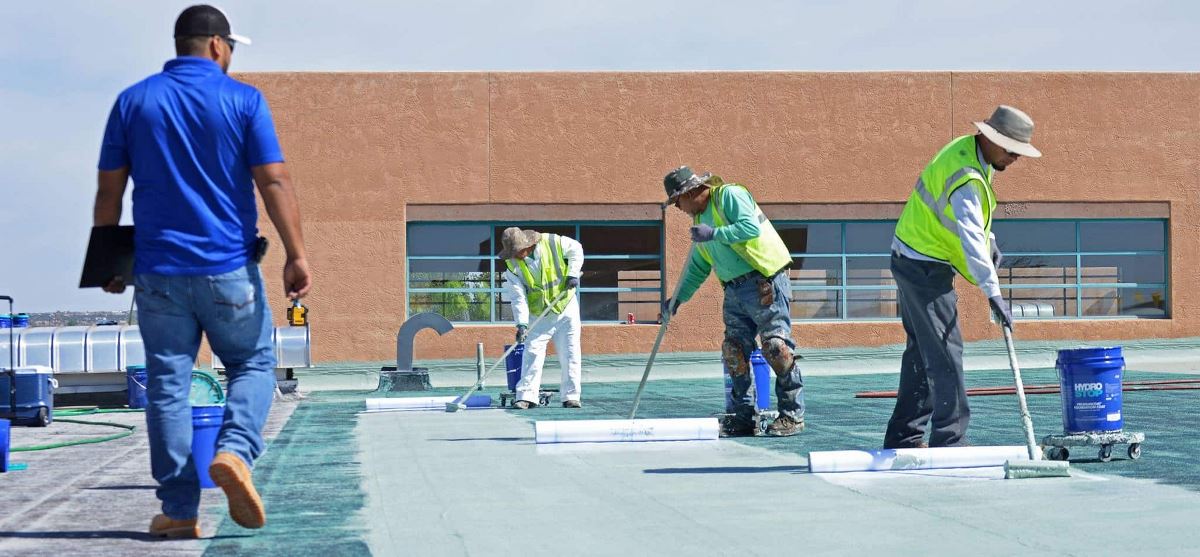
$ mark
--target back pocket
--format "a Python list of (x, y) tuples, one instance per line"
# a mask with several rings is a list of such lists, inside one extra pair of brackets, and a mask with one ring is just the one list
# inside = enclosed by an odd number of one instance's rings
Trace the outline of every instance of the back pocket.
[(240, 321), (251, 318), (256, 314), (258, 301), (255, 282), (248, 274), (245, 267), (225, 274), (210, 277), (209, 280), (218, 316), (227, 321)]

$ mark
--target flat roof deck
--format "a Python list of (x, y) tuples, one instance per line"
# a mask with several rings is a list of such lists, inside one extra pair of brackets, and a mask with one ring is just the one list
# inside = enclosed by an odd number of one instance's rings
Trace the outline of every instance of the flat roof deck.
[[(808, 428), (800, 436), (696, 442), (534, 445), (532, 421), (547, 419), (609, 419), (626, 417), (645, 356), (585, 358), (584, 409), (574, 411), (554, 405), (529, 411), (486, 409), (451, 414), (439, 411), (361, 414), (377, 364), (329, 365), (301, 377), (301, 388), (321, 388), (300, 401), (276, 404), (269, 429), (271, 445), (256, 467), (256, 481), (269, 509), (268, 525), (261, 531), (242, 530), (226, 518), (220, 492), (206, 492), (203, 510), (205, 541), (153, 542), (141, 534), (156, 508), (143, 428), (129, 438), (99, 444), (12, 455), (30, 469), (0, 476), (0, 553), (30, 555), (136, 554), (197, 555), (283, 555), (730, 554), (838, 554), (876, 552), (892, 555), (981, 554), (1192, 554), (1200, 539), (1193, 522), (1200, 513), (1200, 441), (1191, 433), (1200, 430), (1196, 391), (1126, 392), (1124, 402), (1125, 430), (1147, 433), (1143, 459), (1131, 462), (1119, 448), (1112, 463), (1075, 451), (1072, 479), (1004, 480), (996, 468), (881, 473), (809, 474), (806, 457), (808, 451), (879, 447), (893, 399), (853, 399), (855, 391), (895, 389), (897, 360), (888, 353), (844, 350), (813, 354), (805, 360)], [(705, 417), (723, 410), (722, 382), (715, 354), (664, 354), (648, 385), (638, 417)], [(1200, 368), (1200, 348), (1183, 341), (1127, 347), (1128, 380), (1155, 379)], [(972, 397), (971, 442), (976, 445), (1020, 445), (1022, 440), (1014, 396)], [(1012, 380), (994, 345), (969, 346), (968, 387), (1006, 385)], [(474, 376), (474, 362), (426, 362), (435, 377), (435, 393), (458, 394)], [(1032, 395), (1029, 399), (1038, 436), (1062, 430), (1058, 395)], [(1056, 382), (1041, 344), (1022, 344), (1026, 384)], [(101, 434), (91, 426), (57, 424), (48, 430), (14, 429), (14, 446), (34, 444), (34, 436)], [(114, 414), (104, 418), (139, 423), (140, 414)], [(504, 383), (499, 371), (485, 392), (495, 394)], [(559, 370), (551, 363), (544, 377), (555, 384)]]

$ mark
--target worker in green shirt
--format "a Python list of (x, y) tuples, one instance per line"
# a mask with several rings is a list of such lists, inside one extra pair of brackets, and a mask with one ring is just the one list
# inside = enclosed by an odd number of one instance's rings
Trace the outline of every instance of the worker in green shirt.
[(722, 345), (722, 359), (732, 383), (733, 412), (722, 424), (721, 434), (726, 437), (751, 436), (755, 433), (754, 406), (750, 391), (752, 383), (749, 356), (757, 347), (756, 338), (761, 338), (763, 355), (775, 373), (779, 415), (766, 429), (769, 436), (792, 436), (804, 429), (803, 383), (791, 334), (790, 300), (791, 288), (787, 271), (792, 261), (787, 247), (744, 186), (724, 183), (710, 173), (699, 177), (686, 165), (667, 174), (663, 181), (668, 203), (693, 216), (691, 235), (694, 245), (677, 296), (664, 301), (663, 313), (675, 314), (680, 304), (689, 300), (713, 270), (724, 289), (723, 317), (726, 335)]

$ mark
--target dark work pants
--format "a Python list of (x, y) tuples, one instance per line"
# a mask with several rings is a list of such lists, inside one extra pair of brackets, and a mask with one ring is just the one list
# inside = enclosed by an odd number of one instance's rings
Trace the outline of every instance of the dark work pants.
[(897, 401), (884, 438), (884, 448), (904, 448), (913, 446), (923, 438), (925, 425), (933, 421), (928, 444), (932, 447), (964, 445), (970, 416), (963, 374), (963, 344), (958, 323), (957, 296), (953, 288), (954, 269), (948, 264), (910, 259), (893, 254), (891, 258), (891, 270), (897, 284), (901, 318), (908, 339), (902, 358)]

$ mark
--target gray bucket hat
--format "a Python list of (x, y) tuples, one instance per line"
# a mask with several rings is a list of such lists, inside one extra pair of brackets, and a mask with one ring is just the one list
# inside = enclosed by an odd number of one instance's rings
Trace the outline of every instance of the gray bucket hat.
[(502, 245), (502, 250), (498, 253), (498, 257), (502, 259), (513, 259), (516, 253), (535, 245), (540, 241), (541, 235), (539, 232), (532, 230), (522, 230), (517, 227), (509, 227), (503, 231), (501, 239)]
[(985, 122), (974, 122), (978, 129), (990, 140), (1009, 152), (1032, 158), (1041, 157), (1041, 152), (1030, 143), (1034, 127), (1033, 120), (1025, 113), (1013, 107), (1001, 104)]

